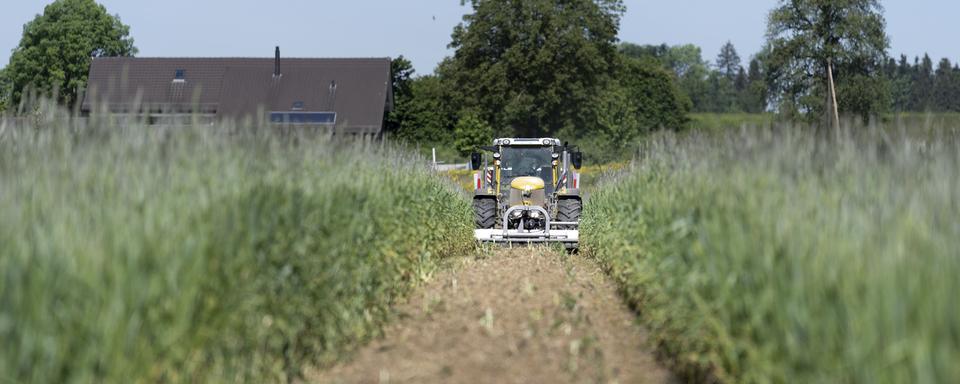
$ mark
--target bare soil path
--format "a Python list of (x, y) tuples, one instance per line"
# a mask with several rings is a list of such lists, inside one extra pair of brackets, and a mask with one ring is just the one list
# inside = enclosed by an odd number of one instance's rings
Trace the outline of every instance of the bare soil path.
[(385, 330), (385, 336), (363, 348), (349, 361), (325, 370), (307, 372), (307, 379), (312, 382), (329, 383), (661, 383), (677, 381), (656, 361), (642, 329), (634, 323), (634, 317), (618, 298), (613, 285), (592, 261), (546, 248), (496, 249), (483, 257), (464, 260), (461, 265), (444, 269), (400, 307), (401, 317)]

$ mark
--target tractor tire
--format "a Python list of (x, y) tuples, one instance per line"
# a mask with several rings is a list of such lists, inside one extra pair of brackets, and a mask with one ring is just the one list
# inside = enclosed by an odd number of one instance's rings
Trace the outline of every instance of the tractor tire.
[[(555, 221), (564, 222), (579, 222), (580, 220), (582, 209), (582, 202), (580, 199), (572, 198), (558, 200), (558, 214)], [(576, 229), (578, 226), (559, 226), (563, 229)]]
[(475, 223), (478, 229), (489, 229), (494, 228), (497, 214), (497, 204), (496, 199), (490, 198), (475, 198), (473, 201), (473, 207)]

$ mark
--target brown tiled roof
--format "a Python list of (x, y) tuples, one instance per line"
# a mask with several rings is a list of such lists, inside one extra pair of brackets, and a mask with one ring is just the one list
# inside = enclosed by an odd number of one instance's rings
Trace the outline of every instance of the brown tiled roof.
[[(265, 111), (292, 111), (295, 102), (305, 112), (337, 112), (337, 128), (344, 131), (363, 133), (380, 133), (384, 111), (391, 107), (390, 58), (362, 59), (318, 59), (282, 58), (280, 64), (281, 77), (274, 78), (274, 58), (95, 58), (90, 69), (87, 91), (82, 107), (88, 113), (94, 106), (103, 103), (113, 112), (127, 112), (134, 108), (174, 112), (194, 112), (215, 113), (218, 117), (241, 118), (255, 115), (261, 107)], [(178, 70), (183, 72), (183, 81), (174, 81)]]

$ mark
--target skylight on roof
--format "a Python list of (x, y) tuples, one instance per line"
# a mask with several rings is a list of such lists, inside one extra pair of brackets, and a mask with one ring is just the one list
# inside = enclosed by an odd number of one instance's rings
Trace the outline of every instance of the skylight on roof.
[(183, 69), (176, 69), (175, 72), (175, 80), (184, 80), (185, 78), (185, 70)]

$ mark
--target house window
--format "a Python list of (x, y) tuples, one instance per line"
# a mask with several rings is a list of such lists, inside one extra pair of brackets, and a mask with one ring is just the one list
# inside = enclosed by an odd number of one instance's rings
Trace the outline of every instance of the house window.
[(270, 122), (277, 124), (313, 125), (334, 125), (336, 122), (336, 112), (270, 112)]
[(183, 69), (176, 69), (175, 71), (175, 75), (174, 80), (177, 81), (185, 81), (185, 70)]

